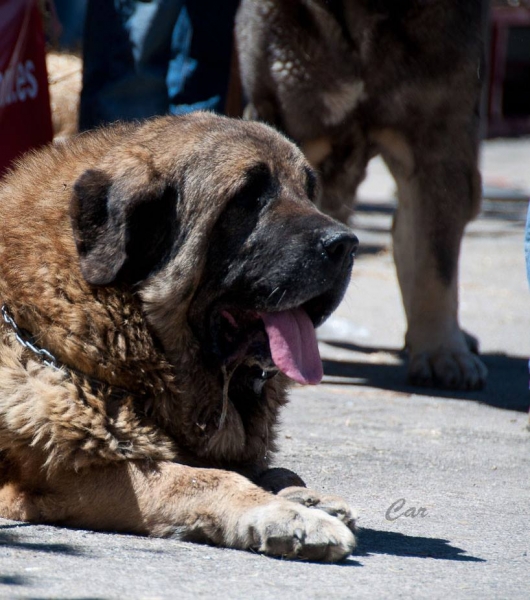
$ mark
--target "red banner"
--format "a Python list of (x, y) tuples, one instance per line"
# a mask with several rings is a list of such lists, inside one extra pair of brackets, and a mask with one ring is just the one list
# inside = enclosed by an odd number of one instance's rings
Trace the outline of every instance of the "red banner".
[(36, 0), (0, 0), (0, 176), (14, 159), (29, 149), (48, 143), (53, 137), (45, 56), (45, 43), (40, 14)]

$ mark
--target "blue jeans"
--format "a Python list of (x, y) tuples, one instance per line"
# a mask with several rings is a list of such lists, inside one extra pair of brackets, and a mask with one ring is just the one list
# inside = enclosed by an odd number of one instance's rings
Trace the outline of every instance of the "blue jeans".
[(62, 26), (62, 31), (60, 37), (60, 42), (61, 46), (74, 49), (78, 47), (82, 39), (87, 0), (54, 0), (59, 20)]
[(527, 278), (530, 286), (530, 205), (529, 203), (525, 233), (525, 256), (526, 260)]
[(80, 109), (80, 130), (119, 120), (131, 120), (169, 113), (178, 114), (200, 109), (208, 109), (223, 113), (229, 80), (232, 46), (232, 32), (237, 0), (89, 0), (86, 15), (83, 50), (84, 56), (83, 86)]
[[(528, 206), (528, 212), (526, 216), (526, 228), (524, 234), (524, 252), (526, 260), (526, 277), (530, 286), (530, 203)], [(530, 361), (528, 361), (528, 370), (530, 374)], [(530, 381), (528, 387), (530, 390)]]

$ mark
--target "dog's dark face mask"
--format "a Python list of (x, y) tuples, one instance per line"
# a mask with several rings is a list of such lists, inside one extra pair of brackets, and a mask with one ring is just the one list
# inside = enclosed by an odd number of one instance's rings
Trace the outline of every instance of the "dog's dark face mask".
[(91, 285), (132, 287), (143, 301), (145, 315), (170, 362), (178, 366), (182, 354), (195, 344), (204, 366), (226, 388), (226, 380), (230, 381), (229, 397), (245, 399), (251, 392), (260, 398), (265, 381), (280, 372), (299, 383), (317, 383), (323, 375), (314, 329), (338, 306), (349, 281), (357, 239), (348, 228), (317, 211), (313, 203), (317, 178), (295, 147), (257, 125), (244, 126), (234, 123), (224, 138), (223, 161), (219, 160), (218, 139), (211, 135), (199, 143), (188, 173), (183, 167), (178, 178), (170, 170), (154, 169), (147, 173), (142, 162), (130, 173), (115, 176), (94, 168), (84, 173), (75, 184), (70, 213), (83, 276)]
[(314, 174), (307, 168), (300, 173), (302, 184), (295, 188), (270, 171), (266, 164), (258, 164), (248, 170), (245, 183), (230, 201), (213, 229), (202, 279), (191, 304), (189, 323), (200, 343), (207, 367), (231, 374), (230, 395), (249, 394), (260, 395), (264, 382), (280, 371), (299, 383), (318, 383), (322, 376), (322, 367), (315, 336), (315, 327), (322, 323), (338, 305), (348, 284), (358, 240), (350, 230), (322, 214), (308, 201), (314, 190)]

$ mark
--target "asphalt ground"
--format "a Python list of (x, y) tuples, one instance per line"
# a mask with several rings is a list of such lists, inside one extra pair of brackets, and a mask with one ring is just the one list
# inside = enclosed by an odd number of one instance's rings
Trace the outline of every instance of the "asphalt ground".
[(530, 599), (530, 432), (527, 428), (529, 402), (527, 362), (530, 355), (530, 310), (523, 251), (523, 233), (530, 179), (530, 140), (496, 141), (485, 144), (483, 164), (487, 196), (481, 216), (469, 226), (462, 249), (460, 314), (463, 327), (478, 336), (490, 379), (481, 392), (446, 392), (408, 387), (402, 346), (405, 324), (391, 255), (389, 230), (394, 202), (393, 185), (379, 162), (373, 162), (367, 182), (363, 185), (354, 226), (362, 247), (350, 287), (334, 321), (320, 334), (326, 377), (319, 387), (294, 388), (291, 401), (283, 415), (277, 464), (298, 471), (311, 487), (345, 496), (359, 512), (359, 552), (340, 565), (289, 562), (250, 553), (166, 540), (72, 530), (0, 520), (0, 598), (52, 599), (291, 598), (491, 598)]

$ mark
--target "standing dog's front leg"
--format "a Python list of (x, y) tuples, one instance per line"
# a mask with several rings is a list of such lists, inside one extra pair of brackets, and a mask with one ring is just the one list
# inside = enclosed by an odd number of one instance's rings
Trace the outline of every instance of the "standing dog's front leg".
[(80, 528), (114, 531), (164, 537), (176, 537), (183, 540), (210, 543), (233, 548), (254, 550), (275, 556), (332, 562), (339, 561), (351, 553), (355, 546), (355, 539), (349, 528), (338, 518), (271, 494), (236, 473), (215, 469), (198, 469), (170, 462), (130, 462), (97, 469), (85, 469), (50, 475), (34, 489), (12, 483), (0, 489), (0, 515), (13, 519), (52, 523)]
[[(383, 155), (398, 185), (399, 206), (396, 213), (393, 230), (394, 256), (408, 324), (406, 344), (410, 354), (409, 377), (412, 383), (429, 386), (435, 385), (451, 389), (479, 389), (484, 385), (487, 370), (476, 354), (476, 341), (461, 330), (458, 321), (458, 264), (461, 241), (466, 224), (477, 213), (480, 197), (480, 177), (476, 164), (476, 149), (473, 141), (461, 133), (466, 129), (464, 124), (459, 124), (452, 137), (447, 133), (445, 143), (438, 148), (435, 142), (416, 145), (397, 133), (388, 130), (379, 132), (377, 139), (383, 149)], [(449, 146), (447, 139), (453, 139), (454, 145)]]

